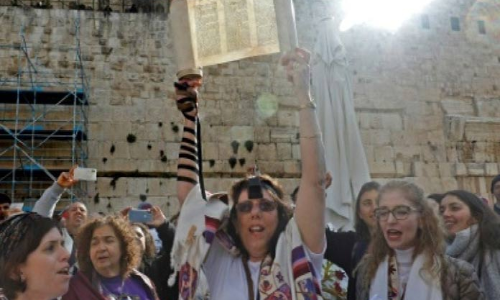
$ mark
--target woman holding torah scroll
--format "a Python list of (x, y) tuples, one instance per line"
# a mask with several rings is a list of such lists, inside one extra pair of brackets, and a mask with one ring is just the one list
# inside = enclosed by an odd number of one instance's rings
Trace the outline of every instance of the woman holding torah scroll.
[(325, 175), (323, 146), (314, 106), (309, 95), (309, 53), (301, 49), (297, 49), (283, 57), (282, 63), (286, 68), (288, 78), (293, 84), (300, 103), (300, 144), (302, 155), (302, 176), (294, 216), (292, 218), (290, 206), (283, 201), (283, 190), (275, 180), (268, 176), (254, 175), (235, 182), (230, 189), (229, 195), (233, 205), (229, 206), (228, 201), (223, 201), (219, 194), (209, 196), (207, 201), (203, 200), (198, 180), (196, 125), (198, 113), (197, 102), (197, 92), (192, 80), (184, 80), (177, 84), (178, 105), (185, 117), (183, 137), (179, 156), (177, 194), (182, 205), (172, 255), (179, 274), (180, 299), (193, 299), (201, 270), (207, 277), (211, 299), (263, 299), (322, 299), (320, 287), (322, 258), (325, 247), (324, 227), (325, 189), (324, 183)]

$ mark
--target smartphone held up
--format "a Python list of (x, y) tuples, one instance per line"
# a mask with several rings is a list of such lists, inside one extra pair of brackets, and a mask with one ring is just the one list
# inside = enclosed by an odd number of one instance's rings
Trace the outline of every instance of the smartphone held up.
[(74, 170), (73, 178), (78, 180), (85, 181), (97, 181), (97, 169), (92, 168), (88, 168), (78, 167)]
[(143, 223), (148, 223), (152, 221), (153, 220), (152, 215), (152, 214), (149, 210), (131, 209), (128, 214), (129, 220), (130, 222)]

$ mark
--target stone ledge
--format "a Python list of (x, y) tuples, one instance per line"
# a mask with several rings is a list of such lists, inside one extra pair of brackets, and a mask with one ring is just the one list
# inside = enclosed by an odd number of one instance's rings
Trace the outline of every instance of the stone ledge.
[(491, 118), (477, 117), (453, 115), (445, 116), (445, 130), (448, 140), (457, 142), (464, 141), (471, 141), (500, 142), (500, 122), (500, 118)]

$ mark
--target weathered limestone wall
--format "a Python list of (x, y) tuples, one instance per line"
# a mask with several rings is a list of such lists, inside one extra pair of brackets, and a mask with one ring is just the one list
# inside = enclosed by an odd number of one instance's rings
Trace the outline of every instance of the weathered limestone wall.
[[(498, 166), (500, 155), (500, 112), (497, 108), (500, 104), (500, 63), (499, 26), (488, 22), (488, 17), (498, 16), (498, 8), (484, 6), (487, 1), (444, 1), (436, 0), (423, 13), (429, 17), (430, 29), (422, 29), (420, 15), (411, 20), (394, 35), (361, 28), (350, 31), (343, 36), (352, 64), (356, 109), (372, 175), (376, 177), (407, 177), (412, 178), (432, 193), (461, 187), (486, 195), (489, 191), (490, 178), (499, 173)], [(451, 31), (450, 17), (459, 17), (461, 31)], [(479, 20), (486, 21), (486, 35), (479, 34), (477, 24)]]
[(130, 8), (134, 5), (138, 12), (151, 13), (168, 13), (170, 2), (170, 0), (76, 0), (78, 1), (70, 0), (0, 0), (0, 6), (34, 7), (38, 9), (77, 9), (91, 11), (103, 11), (108, 5), (112, 14), (120, 12), (129, 12)]
[[(430, 193), (463, 187), (487, 196), (490, 179), (499, 172), (500, 138), (500, 66), (499, 29), (486, 25), (487, 35), (479, 35), (476, 26), (477, 17), (471, 14), (471, 1), (435, 0), (424, 13), (429, 16), (430, 29), (423, 29), (417, 16), (394, 34), (366, 27), (357, 27), (341, 35), (348, 52), (353, 74), (355, 107), (372, 176), (382, 181), (394, 178), (406, 178), (422, 185)], [(90, 200), (95, 210), (117, 209), (129, 204), (137, 205), (140, 198), (162, 205), (167, 214), (176, 212), (175, 180), (168, 178), (174, 175), (181, 132), (181, 119), (172, 100), (175, 69), (172, 44), (165, 15), (115, 14), (107, 18), (97, 12), (80, 12), (80, 39), (85, 71), (90, 81), (89, 134), (89, 165), (98, 168), (103, 176), (89, 190), (89, 199), (100, 199), (97, 204)], [(201, 103), (206, 181), (209, 189), (215, 191), (227, 189), (231, 177), (238, 177), (256, 161), (262, 170), (282, 178), (287, 191), (291, 192), (298, 181), (300, 170), (297, 132), (298, 116), (297, 101), (277, 64), (279, 57), (275, 55), (244, 60), (207, 68)], [(26, 10), (0, 7), (0, 44), (19, 43), (19, 30), (24, 23), (27, 43), (36, 46), (33, 50), (47, 69), (55, 72), (72, 66), (61, 62), (73, 59), (67, 51), (58, 50), (58, 46), (74, 47), (76, 11), (58, 10)], [(314, 41), (314, 24), (307, 0), (296, 0), (296, 7), (301, 45), (311, 48)], [(1, 78), (15, 77), (16, 64), (17, 51), (0, 49)], [(450, 16), (460, 17), (461, 31), (451, 31)], [(132, 144), (126, 140), (130, 133), (137, 139)]]

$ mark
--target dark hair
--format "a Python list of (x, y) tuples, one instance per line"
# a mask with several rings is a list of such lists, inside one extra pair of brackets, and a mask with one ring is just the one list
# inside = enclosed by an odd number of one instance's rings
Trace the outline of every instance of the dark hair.
[[(485, 250), (491, 248), (496, 249), (500, 249), (500, 217), (497, 215), (488, 207), (484, 203), (479, 197), (474, 194), (464, 190), (453, 190), (445, 193), (444, 197), (449, 195), (457, 197), (460, 201), (467, 205), (471, 213), (471, 216), (477, 221), (479, 237), (479, 250), (482, 255)], [(483, 255), (479, 256), (483, 258)]]
[(430, 199), (434, 200), (437, 204), (440, 204), (445, 195), (445, 194), (434, 193), (429, 195), (428, 194), (427, 198)]
[(494, 191), (494, 187), (496, 183), (500, 181), (500, 175), (495, 176), (492, 180), (490, 189), (492, 194)]
[(0, 240), (2, 244), (0, 248), (0, 285), (3, 289), (3, 292), (8, 299), (15, 299), (18, 293), (23, 293), (27, 288), (26, 282), (21, 280), (19, 270), (19, 266), (26, 262), (28, 256), (38, 248), (44, 236), (55, 227), (62, 235), (62, 231), (57, 222), (49, 218), (33, 213), (25, 213), (13, 216), (0, 224)]
[(99, 217), (90, 221), (81, 228), (77, 236), (78, 260), (79, 268), (88, 278), (92, 278), (95, 270), (90, 257), (90, 250), (92, 237), (96, 229), (100, 228), (107, 225), (113, 229), (119, 241), (121, 250), (120, 267), (120, 274), (122, 278), (126, 278), (130, 273), (140, 262), (140, 251), (136, 241), (136, 236), (129, 223), (122, 218), (117, 216), (108, 216), (106, 217)]
[(359, 215), (361, 200), (362, 196), (367, 192), (374, 190), (380, 191), (380, 184), (375, 181), (364, 183), (359, 192), (356, 200), (355, 211), (355, 228), (357, 236), (362, 240), (369, 241), (371, 236), (370, 235), (370, 231), (368, 225)]
[[(267, 175), (258, 175), (259, 178), (264, 189), (268, 191), (275, 199), (274, 199), (278, 204), (277, 208), (278, 214), (278, 225), (268, 245), (269, 254), (274, 258), (275, 256), (276, 246), (279, 236), (284, 230), (293, 213), (293, 211), (289, 204), (283, 200), (284, 194), (283, 190), (279, 183), (271, 177)], [(232, 185), (229, 195), (233, 202), (233, 205), (230, 212), (230, 221), (227, 229), (228, 233), (234, 241), (236, 246), (244, 257), (248, 257), (248, 252), (245, 248), (236, 230), (235, 224), (237, 221), (237, 212), (235, 207), (238, 202), (238, 198), (244, 190), (248, 189), (249, 185), (249, 179), (252, 177), (247, 177), (238, 181)]]
[(149, 231), (149, 228), (145, 225), (141, 223), (133, 222), (135, 223), (131, 223), (131, 226), (140, 228), (145, 238), (145, 247), (142, 259), (151, 259), (155, 258), (156, 254), (156, 248), (153, 237)]
[(6, 194), (4, 193), (0, 193), (0, 204), (7, 203), (11, 204), (12, 202), (11, 198)]

